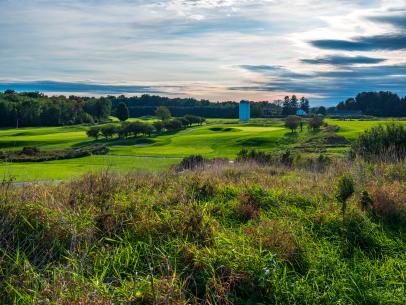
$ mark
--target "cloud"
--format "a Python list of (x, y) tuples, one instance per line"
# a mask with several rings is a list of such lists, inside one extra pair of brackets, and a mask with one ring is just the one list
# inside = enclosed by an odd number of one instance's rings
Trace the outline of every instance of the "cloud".
[(385, 59), (381, 58), (376, 58), (364, 56), (350, 56), (330, 55), (332, 56), (320, 57), (312, 59), (301, 59), (300, 61), (307, 64), (319, 64), (338, 65), (342, 65), (365, 64), (376, 64), (385, 61)]
[(87, 93), (93, 93), (102, 95), (113, 94), (138, 93), (150, 93), (157, 94), (162, 93), (166, 94), (169, 92), (162, 90), (163, 88), (151, 86), (127, 85), (122, 85), (100, 84), (96, 83), (74, 82), (39, 81), (33, 81), (29, 82), (0, 82), (0, 91), (11, 89), (21, 92), (37, 91), (42, 92)]
[(390, 24), (396, 28), (402, 29), (406, 29), (406, 11), (403, 11), (401, 14), (373, 16), (369, 17), (368, 19), (375, 22)]
[(297, 78), (306, 78), (310, 76), (307, 74), (297, 73), (290, 70), (284, 67), (280, 66), (257, 65), (256, 65), (240, 65), (239, 67), (247, 71), (261, 73), (267, 76), (274, 76), (299, 79)]
[[(403, 64), (405, 56), (404, 0), (292, 0), (288, 1), (262, 0), (34, 0), (0, 1), (0, 78), (4, 86), (13, 85), (25, 90), (35, 90), (51, 92), (85, 92), (101, 94), (141, 93), (176, 94), (216, 100), (249, 99), (272, 99), (288, 92), (306, 92), (310, 95), (330, 96), (347, 94), (347, 88), (357, 87), (361, 89), (372, 83), (373, 74), (378, 74), (383, 79), (374, 83), (380, 88), (386, 87), (402, 93), (406, 85), (400, 74), (405, 72), (394, 67)], [(385, 63), (387, 67), (376, 73), (372, 70), (353, 70), (353, 66), (376, 66)], [(335, 52), (331, 55), (327, 50), (349, 51), (354, 56), (348, 56), (347, 52)], [(352, 85), (345, 77), (356, 77)], [(257, 87), (252, 92), (244, 89)], [(240, 87), (245, 90), (227, 90)], [(37, 81), (46, 79), (52, 82)]]
[(352, 40), (345, 40), (325, 39), (315, 40), (311, 41), (311, 44), (316, 47), (322, 49), (328, 49), (348, 51), (364, 51), (387, 50), (406, 50), (406, 34), (398, 34), (394, 34), (382, 35), (362, 37), (359, 37)]
[[(338, 100), (354, 96), (361, 91), (384, 91), (391, 90), (397, 92), (401, 95), (406, 95), (406, 64), (401, 65), (389, 65), (362, 67), (346, 67), (345, 70), (325, 71), (316, 71), (306, 74), (302, 74), (297, 79), (292, 72), (291, 77), (276, 74), (268, 80), (252, 82), (250, 85), (244, 86), (230, 87), (229, 90), (242, 91), (283, 92), (297, 92), (314, 96), (320, 95), (319, 101), (325, 101), (335, 102)], [(264, 73), (263, 69), (257, 69), (257, 73)], [(279, 69), (269, 69), (275, 72)]]

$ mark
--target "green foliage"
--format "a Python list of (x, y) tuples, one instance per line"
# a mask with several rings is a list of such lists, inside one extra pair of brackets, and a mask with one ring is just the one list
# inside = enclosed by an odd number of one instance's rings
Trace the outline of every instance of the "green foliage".
[(191, 155), (191, 156), (183, 158), (179, 165), (176, 167), (180, 170), (189, 170), (194, 169), (198, 167), (202, 167), (205, 163), (207, 161), (203, 156), (199, 155)]
[(323, 126), (323, 118), (319, 116), (315, 115), (312, 115), (308, 122), (309, 126), (311, 129), (316, 130)]
[(48, 97), (40, 93), (17, 93), (14, 91), (10, 90), (0, 94), (0, 116), (3, 120), (0, 120), (0, 127), (44, 126), (72, 125), (73, 124), (92, 123), (95, 121), (106, 120), (111, 113), (111, 101), (103, 98), (98, 99), (92, 98), (71, 97), (67, 98), (63, 96)]
[(36, 147), (25, 147), (20, 151), (12, 151), (0, 154), (0, 160), (3, 160), (7, 162), (41, 162), (55, 160), (61, 160), (68, 159), (81, 158), (93, 155), (103, 155), (108, 153), (108, 148), (104, 145), (97, 144), (97, 145), (86, 146), (76, 149), (71, 149), (69, 148), (61, 150), (52, 150), (42, 151)]
[(349, 111), (360, 110), (363, 114), (368, 115), (378, 116), (385, 117), (397, 117), (406, 116), (406, 97), (401, 99), (398, 95), (391, 92), (384, 92), (363, 92), (358, 94), (355, 99), (353, 98), (348, 99), (344, 102), (339, 103), (336, 108), (339, 110)]
[(164, 123), (161, 121), (155, 121), (153, 124), (154, 128), (158, 131), (156, 132), (160, 132), (162, 131), (164, 127)]
[(168, 120), (171, 118), (171, 114), (169, 110), (166, 106), (159, 106), (156, 110), (155, 112), (157, 117), (163, 121)]
[(107, 139), (111, 138), (116, 134), (118, 130), (117, 126), (111, 124), (109, 125), (105, 125), (100, 128), (100, 133)]
[(101, 128), (98, 126), (93, 127), (89, 128), (86, 132), (87, 136), (90, 137), (95, 138), (97, 141), (101, 134)]
[(174, 131), (182, 129), (183, 125), (184, 126), (181, 120), (177, 119), (170, 119), (172, 120), (168, 120), (164, 121), (164, 128), (168, 130), (169, 131)]
[(378, 160), (387, 161), (402, 159), (406, 158), (406, 127), (400, 124), (390, 124), (383, 126), (381, 125), (374, 127), (360, 135), (358, 139), (352, 144), (352, 150), (354, 154), (368, 160)]
[[(23, 188), (11, 187), (7, 182), (0, 184), (0, 303), (9, 304), (219, 304), (401, 304), (405, 302), (402, 268), (405, 250), (404, 225), (399, 223), (389, 227), (370, 213), (353, 206), (344, 224), (340, 220), (339, 210), (331, 202), (333, 186), (343, 180), (335, 165), (328, 174), (285, 168), (281, 170), (275, 167), (223, 163), (180, 173), (172, 171), (158, 174), (134, 173), (124, 176), (111, 173), (89, 174), (82, 178), (57, 185), (28, 185)], [(362, 174), (367, 183), (361, 186), (376, 204), (378, 198), (374, 186), (379, 180), (382, 193), (384, 188), (391, 194), (390, 199), (401, 205), (404, 194), (400, 178), (387, 178), (382, 171), (377, 170), (381, 165), (370, 171)], [(342, 162), (341, 167), (354, 166)]]
[(344, 175), (339, 177), (338, 178), (338, 179), (335, 191), (335, 196), (338, 201), (342, 204), (342, 211), (343, 217), (344, 217), (347, 207), (347, 201), (353, 194), (355, 190), (355, 183), (353, 177), (349, 175)]
[(123, 122), (124, 121), (126, 121), (129, 117), (129, 113), (127, 105), (124, 103), (120, 103), (117, 107), (116, 111), (116, 115), (119, 120)]
[(291, 129), (292, 133), (298, 128), (301, 120), (301, 118), (295, 115), (290, 115), (286, 117), (285, 122), (285, 126), (290, 129)]

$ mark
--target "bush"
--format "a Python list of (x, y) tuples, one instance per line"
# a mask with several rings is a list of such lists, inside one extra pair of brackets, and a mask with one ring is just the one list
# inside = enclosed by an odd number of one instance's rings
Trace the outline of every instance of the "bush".
[(116, 126), (114, 125), (105, 125), (100, 128), (100, 131), (101, 133), (106, 139), (111, 138), (116, 134), (118, 133), (118, 130)]
[(86, 132), (87, 136), (90, 137), (95, 138), (97, 141), (101, 134), (101, 130), (100, 127), (95, 126), (97, 127), (92, 127), (88, 130)]
[(164, 127), (169, 131), (175, 131), (181, 129), (182, 129), (183, 125), (181, 121), (178, 119), (174, 119), (170, 120), (164, 121)]
[(323, 118), (319, 116), (315, 115), (314, 115), (309, 119), (308, 123), (310, 128), (312, 128), (314, 130), (319, 129), (322, 125), (323, 127)]
[(354, 192), (354, 186), (355, 184), (352, 176), (346, 175), (342, 175), (344, 176), (339, 177), (335, 192), (335, 196), (338, 201), (342, 204), (342, 211), (343, 217), (344, 217), (347, 205), (347, 200), (351, 197)]
[(157, 132), (161, 132), (162, 131), (164, 127), (164, 123), (161, 121), (155, 121), (153, 124), (153, 125)]
[(269, 153), (253, 150), (242, 149), (237, 155), (237, 161), (254, 161), (260, 164), (269, 164), (271, 163), (273, 158), (271, 154)]
[(71, 159), (84, 157), (92, 155), (103, 155), (108, 153), (108, 149), (105, 145), (101, 145), (96, 145), (88, 146), (75, 149), (69, 148), (61, 150), (52, 150), (42, 151), (36, 147), (24, 147), (21, 152), (16, 151), (12, 151), (5, 153), (0, 154), (0, 160), (6, 160), (10, 162), (41, 162), (55, 160)]
[(183, 158), (179, 165), (177, 167), (178, 170), (188, 170), (195, 169), (195, 168), (203, 166), (206, 161), (207, 161), (203, 156), (199, 155), (191, 155), (191, 156)]
[(376, 160), (387, 161), (403, 160), (406, 156), (406, 127), (400, 124), (391, 124), (384, 126), (380, 125), (364, 132), (352, 145), (352, 153), (357, 156), (370, 161)]

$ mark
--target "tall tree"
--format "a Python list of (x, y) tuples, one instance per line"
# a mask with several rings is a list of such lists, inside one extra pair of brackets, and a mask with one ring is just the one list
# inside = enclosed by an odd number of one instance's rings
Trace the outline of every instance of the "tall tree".
[(282, 114), (286, 116), (291, 114), (291, 105), (289, 96), (285, 96), (282, 107)]
[(116, 115), (119, 120), (123, 122), (127, 120), (129, 117), (129, 113), (127, 105), (125, 103), (121, 102), (117, 107), (116, 111)]
[(167, 120), (171, 118), (171, 114), (169, 110), (166, 106), (159, 106), (156, 110), (156, 116), (162, 120)]
[(296, 114), (296, 110), (297, 111), (299, 107), (298, 104), (298, 100), (296, 96), (297, 95), (293, 95), (291, 98), (290, 103), (291, 113), (289, 114)]
[(310, 108), (309, 101), (303, 97), (300, 100), (300, 109), (301, 109), (307, 113), (308, 113)]
[(286, 117), (285, 122), (285, 126), (290, 129), (291, 129), (292, 133), (298, 128), (301, 120), (301, 118), (295, 115), (290, 115)]

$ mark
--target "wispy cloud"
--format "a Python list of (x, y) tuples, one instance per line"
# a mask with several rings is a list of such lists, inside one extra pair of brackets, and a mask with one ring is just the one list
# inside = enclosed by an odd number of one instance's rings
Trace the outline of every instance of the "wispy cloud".
[[(405, 14), (406, 5), (403, 0), (292, 0), (286, 1), (264, 0), (81, 0), (34, 0), (0, 1), (0, 78), (3, 88), (10, 85), (20, 90), (44, 90), (59, 92), (86, 92), (98, 94), (153, 93), (225, 100), (245, 98), (261, 100), (277, 98), (288, 93), (305, 93), (309, 96), (338, 100), (345, 95), (353, 95), (364, 89), (389, 89), (405, 95), (404, 67), (406, 55)], [(363, 80), (350, 82), (349, 77)], [(51, 82), (38, 81), (46, 79)]]
[(329, 56), (321, 57), (310, 59), (301, 59), (301, 62), (308, 64), (319, 64), (338, 65), (338, 66), (342, 65), (365, 64), (374, 64), (381, 63), (385, 61), (385, 59), (381, 58), (376, 58), (364, 56), (345, 56), (335, 55), (331, 55)]

